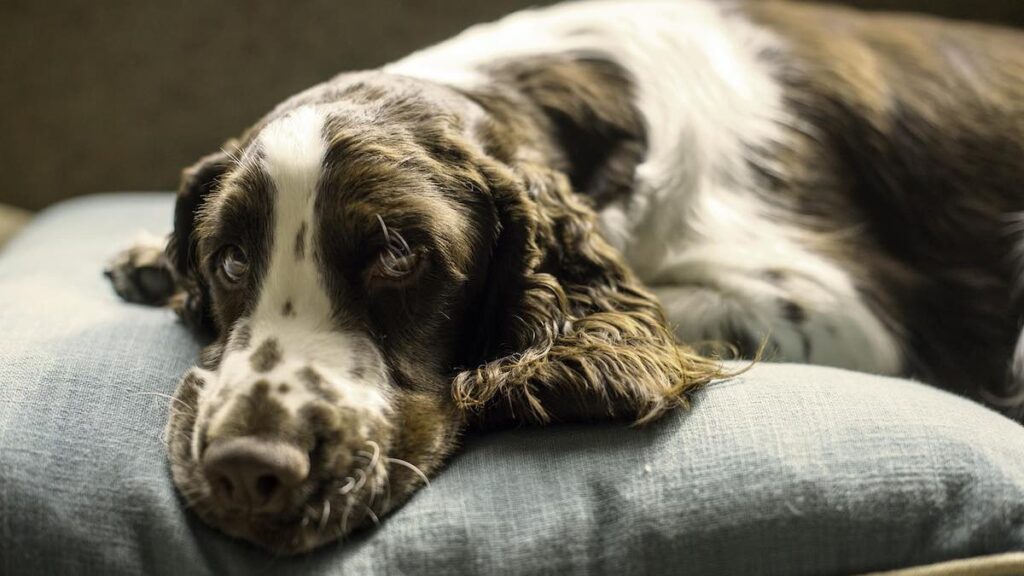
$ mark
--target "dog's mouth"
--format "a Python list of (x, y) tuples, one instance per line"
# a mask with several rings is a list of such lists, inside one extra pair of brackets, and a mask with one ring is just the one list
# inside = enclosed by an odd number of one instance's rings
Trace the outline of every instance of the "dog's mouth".
[[(425, 482), (427, 478), (414, 465), (388, 455), (390, 428), (386, 421), (348, 413), (344, 407), (322, 405), (304, 423), (305, 436), (261, 433), (206, 439), (205, 412), (198, 408), (200, 393), (209, 374), (197, 369), (186, 375), (178, 389), (167, 430), (168, 456), (174, 482), (188, 504), (202, 520), (228, 534), (262, 546), (278, 554), (298, 554), (343, 537), (356, 530), (373, 525), (411, 490), (411, 482), (392, 482), (392, 475), (414, 473)], [(338, 423), (349, 422), (358, 417), (359, 426), (343, 426)]]

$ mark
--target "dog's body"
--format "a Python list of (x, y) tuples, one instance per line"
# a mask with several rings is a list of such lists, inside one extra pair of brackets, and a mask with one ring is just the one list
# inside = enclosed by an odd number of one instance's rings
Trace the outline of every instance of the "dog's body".
[(749, 357), (765, 342), (766, 358), (912, 375), (1017, 412), (1013, 400), (1024, 379), (1024, 350), (1014, 354), (1020, 332), (1020, 212), (1024, 201), (1024, 39), (1012, 30), (780, 3), (737, 4), (667, 1), (570, 4), (512, 15), (373, 72), (343, 75), (286, 101), (240, 138), (186, 172), (166, 259), (142, 247), (124, 254), (110, 274), (128, 299), (173, 305), (187, 321), (215, 335), (204, 367), (185, 377), (169, 427), (172, 468), (178, 485), (203, 517), (232, 533), (285, 552), (308, 549), (388, 511), (443, 462), (460, 431), (473, 421), (626, 418), (650, 419), (685, 401), (685, 391), (720, 375), (717, 365), (676, 342), (727, 341)]

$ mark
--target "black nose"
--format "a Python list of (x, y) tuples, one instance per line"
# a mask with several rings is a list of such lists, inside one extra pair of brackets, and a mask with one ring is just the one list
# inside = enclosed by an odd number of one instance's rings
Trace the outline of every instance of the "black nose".
[(207, 447), (202, 459), (204, 473), (212, 488), (212, 494), (215, 501), (226, 507), (261, 512), (279, 512), (287, 502), (287, 495), (309, 475), (309, 459), (306, 453), (286, 442), (262, 440), (250, 437), (218, 439)]

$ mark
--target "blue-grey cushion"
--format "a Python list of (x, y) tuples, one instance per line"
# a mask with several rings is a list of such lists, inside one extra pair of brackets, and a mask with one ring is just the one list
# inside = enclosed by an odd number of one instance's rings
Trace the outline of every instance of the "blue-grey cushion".
[(170, 392), (196, 355), (197, 345), (169, 312), (119, 303), (100, 274), (105, 259), (143, 230), (167, 231), (173, 199), (167, 195), (109, 195), (68, 202), (39, 216), (0, 256), (0, 574), (238, 574), (647, 573), (816, 574), (867, 571), (1024, 548), (1024, 428), (980, 406), (920, 384), (829, 369), (767, 364), (699, 394), (693, 408), (640, 430), (616, 425), (525, 429), (467, 438), (463, 452), (422, 491), (375, 530), (301, 558), (274, 559), (259, 549), (232, 540), (197, 522), (176, 496), (166, 470), (161, 437)]

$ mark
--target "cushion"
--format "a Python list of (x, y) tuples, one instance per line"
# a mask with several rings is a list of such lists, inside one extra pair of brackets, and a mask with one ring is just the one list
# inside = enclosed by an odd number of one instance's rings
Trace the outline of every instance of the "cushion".
[(279, 558), (206, 527), (184, 508), (168, 477), (161, 435), (172, 390), (197, 353), (197, 344), (168, 311), (118, 302), (101, 273), (105, 260), (144, 229), (162, 233), (169, 227), (173, 198), (167, 194), (97, 196), (69, 202), (41, 213), (0, 255), (0, 570), (1, 574), (236, 574), (651, 573), (813, 574), (865, 572), (1024, 549), (1024, 427), (974, 403), (918, 383), (824, 368), (761, 364), (742, 376), (712, 386), (697, 395), (692, 409), (639, 429), (619, 424), (520, 429), (466, 437), (462, 452), (423, 490), (376, 528), (302, 557)]

